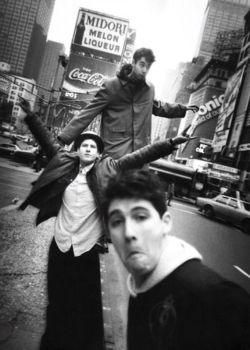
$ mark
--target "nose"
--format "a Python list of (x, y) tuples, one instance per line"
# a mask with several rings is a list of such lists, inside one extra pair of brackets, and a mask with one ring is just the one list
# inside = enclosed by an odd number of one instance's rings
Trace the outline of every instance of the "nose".
[(132, 220), (127, 219), (125, 222), (124, 229), (124, 233), (125, 239), (129, 241), (130, 240), (136, 239), (136, 233), (133, 225), (131, 221)]

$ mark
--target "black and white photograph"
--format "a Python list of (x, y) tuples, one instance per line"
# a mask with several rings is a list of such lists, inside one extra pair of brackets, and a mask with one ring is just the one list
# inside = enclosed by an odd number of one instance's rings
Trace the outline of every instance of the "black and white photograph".
[(250, 350), (250, 0), (20, 0), (0, 0), (0, 350)]

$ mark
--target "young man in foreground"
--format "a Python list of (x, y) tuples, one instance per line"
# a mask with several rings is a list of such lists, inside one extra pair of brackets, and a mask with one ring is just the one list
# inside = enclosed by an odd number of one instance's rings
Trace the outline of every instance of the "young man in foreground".
[(200, 350), (242, 350), (250, 349), (250, 295), (239, 286), (226, 280), (201, 263), (202, 258), (196, 249), (180, 239), (170, 235), (172, 224), (171, 216), (167, 211), (165, 193), (156, 176), (148, 172), (131, 170), (119, 174), (111, 179), (106, 190), (104, 205), (105, 217), (112, 242), (121, 260), (129, 272), (128, 285), (130, 296), (128, 311), (128, 319), (127, 338), (128, 350), (181, 350), (185, 349)]
[(39, 208), (36, 224), (55, 216), (54, 236), (50, 246), (48, 266), (48, 295), (47, 322), (45, 332), (42, 339), (40, 350), (103, 350), (103, 328), (100, 283), (100, 269), (98, 252), (100, 248), (99, 240), (103, 238), (102, 212), (100, 208), (103, 191), (109, 177), (122, 169), (139, 167), (154, 160), (171, 153), (177, 145), (187, 141), (190, 137), (180, 136), (151, 145), (116, 160), (102, 154), (104, 150), (103, 140), (96, 134), (92, 132), (87, 132), (78, 136), (74, 143), (74, 152), (70, 153), (60, 147), (53, 139), (37, 115), (33, 114), (28, 103), (23, 101), (20, 105), (25, 112), (22, 117), (41, 146), (47, 157), (48, 164), (34, 185), (29, 195), (20, 208), (25, 209), (29, 204)]

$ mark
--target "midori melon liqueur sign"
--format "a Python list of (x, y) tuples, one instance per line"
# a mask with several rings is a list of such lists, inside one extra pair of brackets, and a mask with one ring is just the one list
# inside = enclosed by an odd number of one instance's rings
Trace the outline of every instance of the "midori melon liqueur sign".
[(77, 21), (73, 38), (72, 45), (78, 45), (85, 49), (84, 51), (88, 53), (92, 53), (96, 54), (98, 51), (100, 54), (104, 53), (113, 56), (121, 57), (123, 53), (125, 42), (129, 28), (129, 24), (128, 20), (105, 14), (90, 10), (84, 9), (80, 9), (78, 15)]

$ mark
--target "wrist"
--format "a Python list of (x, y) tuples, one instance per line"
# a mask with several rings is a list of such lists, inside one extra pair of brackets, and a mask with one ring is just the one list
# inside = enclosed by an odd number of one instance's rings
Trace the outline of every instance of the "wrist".
[(174, 147), (175, 145), (174, 140), (171, 138), (169, 139), (170, 145)]

